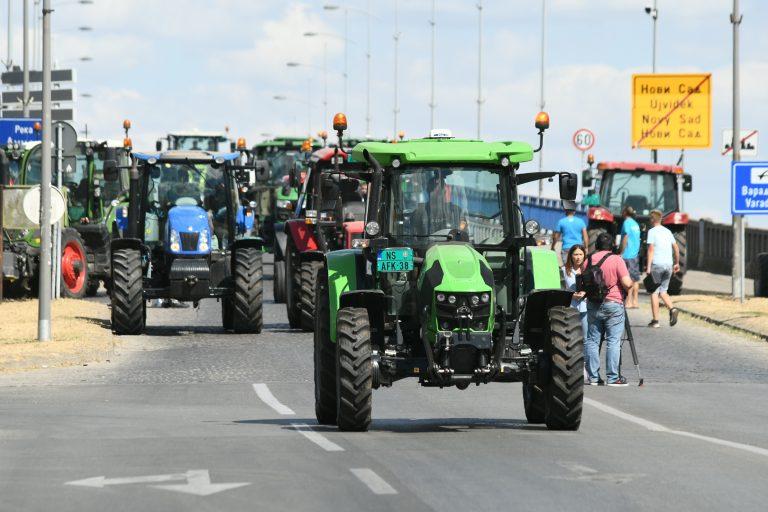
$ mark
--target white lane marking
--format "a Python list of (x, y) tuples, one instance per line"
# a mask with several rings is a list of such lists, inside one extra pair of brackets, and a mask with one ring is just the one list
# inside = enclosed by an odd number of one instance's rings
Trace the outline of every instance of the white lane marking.
[(64, 485), (100, 488), (110, 485), (143, 484), (166, 482), (171, 481), (186, 480), (185, 484), (149, 485), (154, 488), (201, 496), (205, 496), (251, 484), (246, 482), (226, 483), (211, 483), (208, 470), (188, 470), (186, 473), (181, 473), (114, 478), (107, 478), (102, 476), (67, 482)]
[(269, 389), (267, 385), (263, 383), (254, 383), (253, 387), (257, 395), (263, 402), (282, 415), (295, 415), (294, 411), (280, 402), (276, 398)]
[(322, 448), (326, 451), (333, 452), (344, 451), (344, 448), (331, 441), (319, 433), (313, 430), (308, 424), (291, 423), (292, 427), (306, 438)]
[(589, 398), (584, 397), (584, 402), (606, 413), (641, 426), (651, 431), (660, 432), (687, 437), (714, 444), (724, 446), (749, 452), (754, 454), (768, 457), (768, 449), (755, 446), (689, 432), (680, 430), (674, 430), (664, 426), (624, 412)]
[(392, 495), (399, 493), (382, 478), (372, 470), (368, 468), (351, 468), (350, 471), (375, 494), (380, 495)]

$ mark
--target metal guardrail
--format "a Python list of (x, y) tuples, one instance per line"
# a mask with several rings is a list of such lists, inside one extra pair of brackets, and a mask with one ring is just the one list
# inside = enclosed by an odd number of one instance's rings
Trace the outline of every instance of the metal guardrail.
[[(693, 220), (688, 224), (686, 231), (688, 248), (687, 259), (688, 268), (717, 274), (730, 275), (732, 270), (732, 246), (733, 234), (731, 225), (715, 223), (707, 220)], [(756, 258), (759, 253), (768, 252), (768, 230), (748, 228), (745, 231), (745, 242), (746, 278), (756, 278)]]

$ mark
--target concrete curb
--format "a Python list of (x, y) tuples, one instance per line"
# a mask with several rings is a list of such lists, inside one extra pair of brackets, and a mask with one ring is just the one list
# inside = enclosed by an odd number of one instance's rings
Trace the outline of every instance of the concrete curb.
[(764, 341), (768, 341), (768, 334), (755, 331), (729, 323), (725, 321), (718, 320), (708, 316), (698, 313), (692, 311), (676, 305), (674, 306), (681, 312), (692, 317), (715, 325), (732, 329), (751, 336), (759, 338)]
[(111, 347), (87, 350), (81, 352), (68, 354), (46, 355), (36, 355), (12, 361), (0, 361), (0, 373), (7, 371), (22, 371), (56, 367), (75, 366), (82, 366), (91, 363), (102, 362), (113, 359), (115, 355), (115, 345), (113, 341)]

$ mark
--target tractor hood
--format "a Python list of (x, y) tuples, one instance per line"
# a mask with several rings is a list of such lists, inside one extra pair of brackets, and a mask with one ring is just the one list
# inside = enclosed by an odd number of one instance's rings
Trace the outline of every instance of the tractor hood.
[(454, 292), (491, 292), (493, 285), (493, 279), (492, 272), (485, 258), (469, 244), (460, 242), (450, 242), (437, 244), (428, 249), (425, 256), (419, 287), (424, 292), (426, 287), (431, 292), (437, 291)]
[(185, 206), (172, 207), (168, 213), (166, 245), (173, 253), (182, 254), (206, 254), (210, 252), (211, 244), (211, 230), (207, 211), (197, 206)]

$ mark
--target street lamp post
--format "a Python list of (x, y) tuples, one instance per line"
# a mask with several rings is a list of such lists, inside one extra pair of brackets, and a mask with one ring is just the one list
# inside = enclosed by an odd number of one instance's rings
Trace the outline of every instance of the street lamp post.
[(49, 341), (51, 337), (51, 259), (52, 255), (51, 246), (51, 181), (52, 177), (51, 166), (51, 132), (52, 128), (51, 117), (51, 23), (51, 0), (43, 0), (43, 42), (42, 47), (43, 55), (42, 106), (42, 140), (40, 202), (40, 236), (39, 287), (38, 296), (39, 300), (38, 321), (38, 341)]
[(431, 17), (430, 21), (431, 29), (431, 75), (430, 98), (430, 130), (433, 130), (435, 126), (434, 118), (436, 105), (435, 100), (435, 55), (436, 33), (435, 10), (435, 0), (432, 0), (431, 7)]
[[(540, 101), (539, 103), (540, 111), (544, 111), (545, 107), (545, 97), (544, 93), (545, 75), (545, 59), (546, 11), (546, 0), (542, 0), (541, 25), (540, 63)], [(538, 164), (539, 172), (543, 172), (543, 155), (544, 151), (542, 147), (538, 154)], [(539, 179), (538, 186), (538, 196), (540, 199), (543, 195), (544, 181)]]
[(29, 62), (28, 53), (29, 44), (28, 15), (28, 0), (23, 0), (23, 71), (22, 108), (23, 114), (21, 115), (25, 118), (29, 117), (30, 102), (29, 81)]
[[(646, 14), (650, 15), (652, 20), (652, 73), (656, 74), (657, 34), (657, 25), (658, 15), (657, 0), (654, 0), (653, 5), (645, 7)], [(657, 164), (658, 158), (658, 153), (656, 149), (652, 149), (651, 154), (652, 162)]]
[(12, 32), (12, 6), (13, 2), (12, 0), (8, 0), (7, 4), (7, 54), (6, 61), (3, 63), (7, 70), (10, 70), (13, 64), (12, 59), (12, 45), (13, 41)]
[(482, 105), (483, 101), (482, 96), (482, 10), (483, 8), (481, 0), (476, 5), (478, 12), (478, 64), (477, 87), (477, 139), (481, 139), (481, 121)]
[[(293, 68), (302, 67), (318, 69), (322, 71), (323, 75), (324, 86), (323, 99), (322, 101), (323, 105), (323, 119), (322, 123), (327, 122), (327, 69), (325, 65), (325, 57), (323, 60), (323, 66), (317, 66), (310, 64), (291, 61), (286, 63), (286, 66)], [(311, 81), (309, 81), (309, 86), (311, 89)]]
[[(733, 27), (733, 56), (732, 71), (733, 75), (732, 82), (733, 86), (732, 99), (733, 103), (732, 110), (733, 121), (732, 132), (733, 162), (739, 162), (741, 157), (740, 122), (740, 83), (739, 60), (739, 28), (742, 20), (742, 16), (739, 11), (739, 0), (733, 0), (733, 11), (730, 18)], [(733, 237), (732, 288), (733, 298), (743, 303), (745, 298), (744, 283), (744, 232), (743, 215), (733, 215)]]
[(393, 36), (394, 42), (394, 94), (393, 117), (393, 140), (396, 141), (398, 134), (398, 115), (399, 111), (398, 84), (398, 76), (399, 42), (400, 35), (398, 21), (398, 1), (394, 0), (394, 32)]

